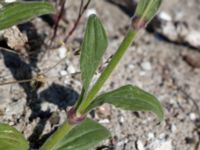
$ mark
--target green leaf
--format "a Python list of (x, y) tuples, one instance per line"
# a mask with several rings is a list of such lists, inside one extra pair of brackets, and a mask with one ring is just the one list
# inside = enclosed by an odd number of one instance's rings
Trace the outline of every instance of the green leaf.
[(163, 119), (164, 113), (161, 105), (159, 101), (152, 95), (144, 91), (137, 87), (131, 85), (127, 85), (115, 90), (101, 95), (94, 99), (92, 103), (88, 106), (87, 111), (91, 110), (91, 109), (101, 105), (104, 103), (106, 103), (113, 104), (114, 106), (122, 108), (126, 110), (139, 111), (147, 111), (154, 112), (158, 117), (161, 121)]
[(18, 132), (15, 128), (11, 127), (8, 125), (4, 124), (0, 124), (0, 150), (27, 150), (29, 149), (29, 145), (28, 143), (20, 132)]
[(132, 19), (132, 24), (133, 28), (137, 30), (145, 27), (153, 18), (156, 14), (162, 2), (162, 0), (139, 0), (136, 10), (134, 17)]
[(142, 18), (147, 22), (148, 22), (154, 17), (158, 10), (162, 2), (162, 0), (139, 0), (136, 10), (136, 16), (140, 17), (138, 18)]
[(79, 125), (78, 125), (71, 130), (58, 144), (56, 144), (52, 150), (89, 150), (103, 140), (108, 138), (111, 136), (109, 131), (104, 127), (98, 123), (90, 119), (86, 119), (84, 122)]
[(25, 22), (37, 16), (53, 13), (54, 9), (52, 5), (50, 3), (46, 2), (13, 2), (15, 3), (10, 3), (3, 6), (3, 8), (0, 8), (0, 30), (11, 27), (11, 26)]
[(108, 43), (107, 37), (105, 31), (101, 22), (95, 15), (91, 15), (88, 20), (87, 25), (86, 31), (85, 33), (83, 42), (81, 48), (81, 53), (80, 64), (81, 74), (85, 91), (87, 91), (88, 88), (92, 78), (95, 72), (98, 67), (102, 57), (107, 47)]

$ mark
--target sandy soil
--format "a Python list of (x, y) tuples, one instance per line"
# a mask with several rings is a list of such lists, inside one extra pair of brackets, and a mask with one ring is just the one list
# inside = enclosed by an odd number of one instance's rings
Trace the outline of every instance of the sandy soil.
[[(165, 110), (165, 122), (159, 123), (155, 116), (150, 113), (136, 113), (124, 111), (113, 107), (109, 105), (104, 105), (103, 110), (97, 110), (91, 116), (111, 130), (114, 142), (106, 141), (103, 144), (117, 150), (200, 150), (200, 112), (199, 108), (200, 104), (200, 68), (192, 66), (184, 59), (183, 55), (195, 56), (200, 59), (199, 50), (190, 47), (184, 44), (171, 43), (156, 32), (150, 32), (143, 30), (139, 34), (135, 42), (129, 49), (127, 53), (111, 77), (102, 90), (103, 91), (111, 90), (123, 85), (128, 84), (136, 85), (156, 95), (161, 102)], [(54, 43), (54, 48), (49, 48), (47, 44), (53, 29), (41, 18), (34, 19), (31, 23), (19, 26), (21, 30), (29, 36), (29, 51), (22, 51), (24, 56), (2, 50), (0, 54), (0, 79), (1, 83), (7, 81), (28, 79), (36, 75), (37, 71), (44, 72), (48, 81), (41, 88), (37, 88), (32, 82), (0, 86), (0, 122), (8, 123), (20, 130), (31, 143), (31, 147), (37, 149), (54, 129), (65, 120), (65, 108), (72, 105), (76, 100), (81, 89), (81, 85), (80, 74), (73, 74), (79, 71), (79, 56), (66, 51), (58, 42), (64, 39), (71, 28), (77, 16), (79, 5), (79, 1), (70, 0), (66, 4), (66, 12)], [(113, 0), (119, 5), (115, 5), (105, 0), (93, 0), (86, 14), (95, 10), (105, 26), (109, 39), (109, 47), (104, 57), (104, 61), (110, 57), (122, 40), (130, 21), (131, 7), (117, 0)], [(163, 3), (161, 11), (167, 13), (173, 20), (186, 22), (191, 29), (200, 30), (200, 0), (168, 0)], [(70, 49), (77, 50), (82, 40), (84, 30), (87, 16), (84, 15), (77, 29), (66, 45), (69, 52)], [(67, 58), (59, 64), (48, 71), (44, 70), (53, 66), (62, 59), (67, 54)], [(120, 3), (130, 13), (128, 14), (119, 7)], [(0, 46), (4, 46), (5, 42), (0, 42)], [(104, 149), (101, 146), (97, 149)]]

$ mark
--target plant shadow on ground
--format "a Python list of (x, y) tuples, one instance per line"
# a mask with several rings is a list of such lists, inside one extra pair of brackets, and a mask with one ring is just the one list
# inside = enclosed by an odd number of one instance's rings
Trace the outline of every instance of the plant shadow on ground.
[[(39, 121), (36, 126), (33, 130), (32, 135), (28, 138), (30, 143), (30, 147), (36, 149), (40, 147), (42, 143), (46, 140), (53, 131), (41, 137), (41, 135), (47, 122), (53, 114), (50, 110), (44, 111), (41, 110), (41, 106), (42, 102), (46, 101), (46, 102), (55, 104), (59, 110), (65, 110), (68, 106), (72, 106), (75, 102), (78, 97), (78, 93), (73, 89), (69, 86), (65, 86), (53, 83), (46, 89), (40, 92), (38, 92), (39, 87), (33, 86), (31, 82), (25, 82), (23, 83), (18, 83), (24, 91), (26, 95), (26, 101), (27, 99), (26, 105), (30, 108), (32, 113), (29, 118), (29, 120), (31, 123), (34, 119), (39, 118)], [(40, 70), (37, 66), (38, 58), (39, 55), (42, 51), (42, 46), (44, 39), (39, 36), (34, 26), (29, 23), (19, 25), (20, 30), (26, 31), (29, 41), (29, 48), (30, 48), (28, 52), (32, 51), (31, 55), (28, 55), (28, 64), (19, 54), (7, 51), (1, 50), (4, 61), (5, 66), (9, 69), (14, 79), (17, 81), (33, 79), (33, 70)], [(1, 41), (0, 44), (1, 47), (8, 48), (5, 41)]]

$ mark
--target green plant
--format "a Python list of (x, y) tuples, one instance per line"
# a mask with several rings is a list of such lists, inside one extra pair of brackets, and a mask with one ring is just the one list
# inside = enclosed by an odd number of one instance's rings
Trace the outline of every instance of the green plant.
[(8, 3), (0, 2), (0, 30), (11, 27), (12, 26), (21, 23), (25, 22), (37, 16), (43, 15), (45, 14), (49, 14), (54, 12), (54, 8), (53, 7), (50, 3), (46, 2), (33, 2), (29, 1), (31, 2), (18, 2)]
[[(88, 22), (83, 42), (81, 48), (81, 58), (80, 60), (81, 72), (83, 83), (83, 87), (79, 98), (76, 104), (67, 113), (67, 119), (47, 141), (43, 145), (40, 149), (43, 150), (87, 150), (99, 143), (101, 141), (111, 136), (110, 132), (104, 127), (91, 119), (87, 118), (87, 114), (94, 108), (106, 103), (108, 103), (120, 108), (133, 111), (149, 111), (155, 113), (161, 121), (163, 119), (164, 113), (162, 107), (157, 99), (152, 95), (135, 86), (129, 85), (124, 86), (117, 89), (116, 90), (99, 95), (97, 95), (99, 91), (114, 69), (134, 39), (137, 33), (140, 29), (145, 27), (154, 16), (159, 8), (162, 0), (140, 0), (136, 10), (135, 16), (132, 19), (132, 24), (120, 46), (103, 72), (94, 85), (91, 85), (92, 78), (94, 75), (98, 67), (102, 57), (107, 47), (108, 43), (107, 37), (101, 21), (94, 15), (90, 16)], [(15, 147), (22, 150), (27, 150), (27, 141), (20, 136), (18, 131), (14, 130), (13, 128), (6, 125), (0, 125), (0, 146), (8, 147), (11, 149)], [(19, 136), (21, 138), (12, 138)]]

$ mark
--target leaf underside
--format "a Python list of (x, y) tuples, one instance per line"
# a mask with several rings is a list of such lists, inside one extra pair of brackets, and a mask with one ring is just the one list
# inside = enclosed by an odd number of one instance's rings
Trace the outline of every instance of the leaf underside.
[(105, 103), (108, 103), (120, 108), (127, 110), (136, 111), (145, 111), (154, 112), (160, 120), (162, 120), (164, 115), (164, 113), (161, 105), (157, 98), (150, 94), (137, 87), (131, 85), (127, 85), (113, 91), (103, 94), (94, 99), (92, 103), (88, 106), (87, 111), (89, 111), (92, 109)]
[(11, 127), (8, 125), (4, 124), (0, 124), (0, 150), (27, 150), (29, 149), (29, 145), (28, 143), (20, 132), (18, 132), (15, 128)]
[(80, 64), (81, 74), (85, 91), (87, 91), (88, 88), (92, 78), (96, 71), (98, 67), (102, 57), (107, 47), (108, 43), (107, 37), (105, 31), (101, 22), (95, 15), (91, 15), (88, 20), (83, 42), (81, 48), (81, 53)]
[(54, 8), (53, 7), (50, 3), (46, 2), (12, 2), (14, 3), (5, 4), (0, 10), (0, 30), (11, 27), (11, 26), (26, 22), (35, 17), (38, 16), (46, 14), (49, 14), (54, 12)]
[(86, 119), (84, 122), (79, 125), (78, 125), (71, 130), (59, 143), (54, 146), (53, 150), (89, 150), (103, 140), (108, 138), (111, 136), (109, 131), (104, 127), (96, 122), (90, 119)]

